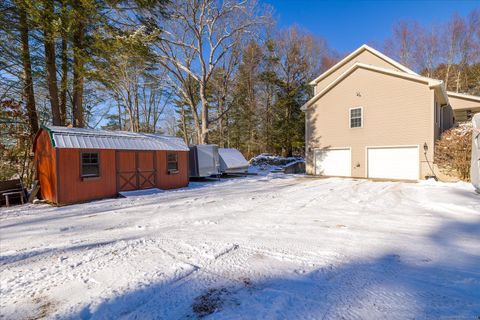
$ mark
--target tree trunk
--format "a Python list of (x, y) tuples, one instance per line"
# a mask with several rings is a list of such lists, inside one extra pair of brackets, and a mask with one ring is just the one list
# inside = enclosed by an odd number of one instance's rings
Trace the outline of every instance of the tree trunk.
[(134, 113), (132, 104), (132, 99), (130, 90), (128, 90), (127, 93), (127, 100), (125, 101), (125, 105), (129, 118), (130, 126), (129, 131), (134, 132), (135, 132)]
[(67, 102), (67, 97), (68, 75), (68, 50), (67, 27), (67, 8), (65, 0), (62, 3), (62, 29), (61, 34), (62, 38), (61, 45), (61, 72), (62, 70), (60, 89), (60, 111), (61, 125), (65, 125), (67, 120), (67, 108), (66, 110)]
[(456, 86), (456, 92), (458, 93), (460, 89), (460, 84), (461, 72), (459, 69), (457, 73)]
[(197, 137), (197, 139), (196, 143), (198, 144), (202, 143), (200, 141), (202, 140), (201, 136), (201, 132), (202, 128), (200, 122), (199, 116), (198, 115), (196, 106), (194, 101), (195, 101), (192, 90), (187, 94), (189, 95), (187, 98), (188, 102), (190, 106), (195, 126), (196, 133)]
[(117, 99), (118, 115), (118, 122), (119, 130), (123, 130), (122, 123), (122, 118), (121, 105), (118, 97)]
[(24, 86), (23, 90), (26, 101), (26, 105), (30, 126), (31, 134), (34, 135), (38, 130), (38, 118), (36, 108), (32, 75), (31, 64), (30, 52), (29, 47), (29, 30), (26, 12), (22, 5), (22, 1), (18, 1), (17, 4), (19, 10), (20, 36), (22, 57), (22, 61), (24, 74), (23, 73)]
[[(74, 58), (73, 67), (73, 113), (74, 119), (73, 123), (75, 127), (85, 127), (84, 116), (83, 98), (84, 82), (84, 77), (83, 73), (84, 59), (84, 35), (85, 29), (84, 22), (81, 17), (81, 12), (77, 18), (76, 26), (74, 34), (73, 47)], [(83, 9), (81, 8), (76, 1), (77, 5), (76, 9), (78, 12)]]
[(267, 83), (266, 104), (265, 115), (266, 137), (266, 149), (268, 153), (272, 153), (273, 151), (272, 143), (271, 124), (271, 109), (273, 98), (272, 99), (273, 94), (271, 94), (270, 89), (271, 85)]
[(134, 102), (135, 122), (134, 120), (135, 126), (135, 132), (139, 132), (140, 131), (140, 127), (139, 104), (138, 93), (138, 89), (137, 85), (134, 85), (134, 90), (133, 88), (134, 96)]
[(228, 128), (230, 127), (229, 125), (229, 121), (228, 112), (225, 116), (225, 123), (227, 128), (226, 132), (226, 147), (229, 148), (230, 148), (230, 130)]
[(447, 64), (445, 76), (445, 89), (448, 90), (449, 90), (448, 86), (448, 82), (450, 70), (450, 64)]
[(189, 144), (188, 134), (186, 120), (186, 114), (184, 106), (181, 106), (181, 125), (183, 134), (184, 142), (187, 144)]
[(218, 113), (219, 111), (220, 116), (218, 120), (219, 132), (219, 146), (222, 148), (226, 147), (225, 146), (225, 138), (224, 134), (225, 128), (224, 120), (225, 104), (225, 97), (222, 93), (222, 95), (218, 101), (219, 109)]
[(206, 89), (203, 82), (201, 82), (200, 85), (200, 97), (202, 106), (201, 117), (201, 129), (199, 137), (200, 139), (199, 144), (208, 144), (208, 131), (209, 127), (208, 110), (208, 102), (206, 98)]
[[(292, 116), (292, 109), (291, 111), (292, 105), (290, 104), (294, 103), (290, 100), (289, 100), (286, 107), (285, 114), (285, 124), (287, 129), (287, 133), (285, 136), (285, 141), (284, 146), (285, 150), (284, 155), (286, 157), (291, 157), (293, 153), (292, 140), (291, 134), (292, 128), (291, 129), (292, 123)], [(287, 96), (291, 96), (291, 91), (293, 91), (288, 84), (287, 88), (287, 92), (288, 92)]]
[(54, 18), (54, 5), (53, 0), (45, 0), (44, 3), (45, 16), (44, 27), (44, 42), (45, 52), (46, 74), (48, 91), (52, 114), (53, 125), (61, 125), (60, 109), (59, 102), (56, 70), (55, 38), (52, 28), (52, 22)]

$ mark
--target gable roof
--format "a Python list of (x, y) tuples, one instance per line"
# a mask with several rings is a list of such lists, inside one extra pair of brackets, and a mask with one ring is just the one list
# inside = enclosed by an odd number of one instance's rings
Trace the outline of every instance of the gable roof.
[(409, 74), (417, 75), (418, 74), (399, 63), (380, 52), (369, 46), (365, 44), (350, 54), (333, 66), (318, 77), (309, 83), (311, 85), (315, 85), (323, 79), (353, 59), (360, 54), (365, 51), (369, 52), (392, 65), (400, 70)]
[(182, 139), (177, 137), (148, 133), (139, 133), (120, 131), (113, 131), (99, 130), (80, 128), (74, 128), (55, 126), (42, 126), (41, 129), (45, 130), (49, 135), (53, 147), (58, 148), (73, 148), (96, 149), (136, 150), (156, 150), (179, 151), (189, 151), (188, 147)]
[(459, 93), (447, 91), (447, 95), (452, 97), (461, 99), (468, 100), (476, 102), (480, 102), (480, 96), (476, 96), (472, 95)]
[(321, 97), (324, 95), (339, 83), (355, 70), (360, 68), (376, 72), (382, 73), (387, 75), (392, 76), (403, 78), (408, 80), (421, 82), (426, 84), (431, 88), (438, 88), (444, 98), (444, 103), (448, 103), (448, 98), (445, 90), (443, 85), (443, 81), (438, 80), (421, 76), (417, 74), (411, 74), (403, 72), (400, 72), (385, 68), (378, 67), (362, 63), (357, 62), (348, 69), (341, 75), (332, 82), (320, 92), (313, 97), (301, 107), (302, 112), (306, 110)]

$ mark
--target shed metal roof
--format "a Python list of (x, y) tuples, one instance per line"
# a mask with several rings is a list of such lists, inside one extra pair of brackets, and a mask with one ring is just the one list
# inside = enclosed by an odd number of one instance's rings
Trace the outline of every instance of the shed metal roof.
[(54, 126), (42, 126), (50, 135), (52, 143), (55, 148), (72, 148), (95, 149), (137, 150), (156, 150), (179, 151), (187, 151), (190, 149), (181, 138), (148, 133), (139, 133), (120, 131), (113, 131), (99, 130), (80, 128), (74, 128)]

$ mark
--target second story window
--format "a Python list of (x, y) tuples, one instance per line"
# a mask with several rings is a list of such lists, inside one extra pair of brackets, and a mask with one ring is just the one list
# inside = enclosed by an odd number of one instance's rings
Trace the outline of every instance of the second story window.
[(362, 115), (363, 117), (363, 111), (361, 107), (357, 107), (359, 108), (354, 108), (350, 109), (350, 128), (361, 128), (363, 124), (363, 120)]

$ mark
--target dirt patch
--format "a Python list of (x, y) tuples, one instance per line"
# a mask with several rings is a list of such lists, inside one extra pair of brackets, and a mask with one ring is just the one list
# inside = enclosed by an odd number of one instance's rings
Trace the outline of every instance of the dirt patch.
[(244, 287), (248, 288), (252, 288), (253, 287), (253, 283), (250, 278), (246, 277), (245, 278), (241, 278), (242, 284), (243, 282)]
[(50, 301), (46, 301), (42, 300), (45, 298), (41, 297), (38, 297), (34, 299), (35, 304), (40, 304), (39, 309), (37, 314), (32, 316), (27, 319), (29, 320), (45, 319), (54, 309), (54, 304)]
[(225, 288), (212, 288), (205, 293), (195, 299), (192, 308), (193, 312), (199, 317), (204, 317), (213, 313), (221, 309), (223, 305), (224, 301), (224, 297), (228, 294), (228, 290)]
[(227, 306), (237, 306), (241, 304), (235, 299), (232, 299), (232, 294), (234, 294), (243, 288), (251, 289), (254, 288), (254, 283), (249, 277), (243, 277), (238, 280), (242, 285), (242, 287), (232, 287), (228, 288), (224, 287), (208, 289), (205, 293), (197, 297), (192, 305), (192, 309), (195, 315), (200, 318), (207, 316), (221, 310), (225, 304)]

